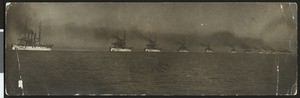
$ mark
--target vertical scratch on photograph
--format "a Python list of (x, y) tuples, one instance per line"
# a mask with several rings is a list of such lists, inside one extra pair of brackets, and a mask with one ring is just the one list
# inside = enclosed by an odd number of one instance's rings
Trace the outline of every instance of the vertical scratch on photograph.
[(283, 7), (283, 6), (280, 2), (280, 7), (282, 12), (284, 12)]
[(280, 72), (279, 67), (279, 58), (274, 59), (276, 60), (275, 63), (276, 61), (277, 73), (277, 77), (276, 90), (276, 95), (278, 95), (279, 87), (279, 70)]
[(21, 90), (22, 88), (22, 95), (24, 95), (23, 81), (22, 79), (21, 72), (21, 68), (20, 61), (18, 53), (18, 51), (16, 51), (17, 59), (18, 66), (19, 72), (19, 77), (18, 86)]
[[(289, 8), (291, 13), (293, 10), (291, 5), (294, 3), (289, 3)], [(294, 15), (292, 13), (292, 19), (295, 19)]]

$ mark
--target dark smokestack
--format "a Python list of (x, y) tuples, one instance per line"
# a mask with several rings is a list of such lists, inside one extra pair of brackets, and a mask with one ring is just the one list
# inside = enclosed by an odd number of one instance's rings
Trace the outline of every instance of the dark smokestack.
[(34, 42), (34, 33), (31, 33), (31, 40), (33, 44)]
[(26, 37), (27, 40), (30, 39), (30, 33), (29, 32), (25, 32), (26, 35), (27, 33), (27, 39)]
[(29, 35), (28, 39), (31, 40), (31, 33), (29, 31), (28, 35), (29, 33), (28, 37)]
[(36, 33), (34, 33), (33, 43), (35, 44), (37, 40), (36, 35)]

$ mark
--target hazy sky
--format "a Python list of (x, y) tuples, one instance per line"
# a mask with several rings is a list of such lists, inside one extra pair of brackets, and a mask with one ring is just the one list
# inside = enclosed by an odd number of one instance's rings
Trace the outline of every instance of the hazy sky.
[[(181, 2), (175, 3), (101, 3), (97, 3), (12, 3), (7, 10), (6, 23), (6, 30), (8, 39), (10, 43), (15, 42), (22, 34), (21, 32), (27, 19), (29, 28), (38, 33), (38, 25), (41, 20), (43, 31), (43, 42), (55, 44), (53, 48), (98, 48), (103, 50), (107, 49), (116, 40), (112, 37), (117, 31), (122, 32), (126, 31), (127, 39), (127, 45), (139, 50), (144, 48), (147, 43), (147, 38), (151, 32), (157, 36), (159, 47), (165, 50), (175, 50), (181, 45), (177, 44), (183, 39), (186, 40), (188, 48), (192, 50), (198, 50), (202, 48), (201, 44), (209, 43), (213, 47), (221, 47), (228, 48), (226, 41), (236, 47), (240, 44), (247, 44), (248, 47), (280, 47), (289, 49), (290, 44), (295, 44), (297, 40), (297, 26), (296, 22), (297, 16), (296, 3), (215, 3), (185, 3)], [(218, 42), (225, 42), (223, 45)]]

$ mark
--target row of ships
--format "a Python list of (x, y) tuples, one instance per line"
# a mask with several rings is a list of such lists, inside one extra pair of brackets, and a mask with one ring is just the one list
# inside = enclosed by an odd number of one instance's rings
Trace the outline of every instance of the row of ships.
[[(12, 50), (20, 50), (39, 51), (51, 51), (53, 46), (53, 44), (44, 44), (42, 41), (41, 35), (42, 33), (42, 28), (41, 23), (40, 21), (39, 27), (39, 31), (38, 33), (34, 33), (33, 30), (27, 29), (25, 29), (23, 33), (24, 34), (20, 39), (19, 38), (17, 43), (12, 45)], [(126, 42), (126, 35), (124, 31), (123, 38), (120, 38), (118, 32), (117, 34), (116, 41), (111, 45), (113, 46), (109, 47), (109, 51), (114, 52), (131, 52), (133, 47), (127, 47)], [(151, 34), (145, 49), (144, 47), (144, 51), (147, 52), (161, 52), (162, 50), (161, 48), (157, 47), (157, 43), (156, 38), (155, 36), (153, 40), (151, 37)], [(268, 49), (270, 50), (265, 49), (264, 53), (263, 51), (259, 49), (255, 49), (257, 50), (256, 53), (261, 53), (261, 54), (265, 53), (266, 54), (285, 53), (291, 53), (291, 52), (285, 49), (279, 49), (278, 48), (277, 53), (275, 49)], [(177, 51), (178, 52), (189, 52), (188, 48), (186, 46), (185, 42), (183, 42)], [(209, 47), (207, 47), (204, 51), (204, 52), (209, 53), (213, 53), (214, 51)], [(233, 48), (228, 52), (233, 53), (237, 53), (237, 49)], [(244, 53), (252, 53), (251, 49), (244, 49)], [(26, 22), (25, 28), (27, 28), (27, 24)]]
[[(132, 51), (132, 47), (127, 47), (126, 44), (126, 36), (124, 31), (123, 38), (123, 39), (120, 38), (117, 32), (117, 39), (113, 44), (112, 42), (112, 47), (109, 47), (109, 51), (116, 52), (130, 52)], [(254, 49), (257, 51), (253, 51), (250, 49), (244, 49), (243, 53), (250, 53), (254, 52), (262, 54), (268, 54), (285, 53), (291, 53), (291, 52), (285, 49), (277, 49), (279, 50), (271, 49), (264, 49), (264, 51), (260, 49)], [(162, 49), (157, 47), (157, 44), (156, 37), (153, 39), (151, 39), (151, 34), (150, 37), (148, 41), (148, 43), (144, 49), (145, 52), (161, 52), (162, 50)], [(180, 44), (182, 45), (177, 49), (177, 52), (190, 52), (186, 46), (185, 42), (184, 41)], [(214, 53), (213, 48), (212, 50), (209, 46), (203, 51), (206, 53)], [(234, 48), (233, 48), (228, 52), (233, 53), (238, 53), (236, 49)]]

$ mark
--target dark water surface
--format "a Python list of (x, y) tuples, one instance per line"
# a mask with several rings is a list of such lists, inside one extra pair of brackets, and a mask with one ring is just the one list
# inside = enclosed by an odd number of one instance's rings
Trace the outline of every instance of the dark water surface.
[(297, 66), (297, 56), (289, 54), (245, 54), (239, 53), (235, 54), (225, 53), (213, 53), (209, 54), (203, 53), (178, 53), (174, 52), (150, 53), (138, 52), (124, 53), (120, 53), (89, 51), (61, 51), (41, 52), (19, 51), (20, 70), (19, 71), (16, 51), (11, 51), (6, 53), (5, 64), (5, 83), (8, 95), (18, 95), (22, 94), (22, 90), (18, 86), (19, 75), (23, 79), (23, 91), (25, 95), (73, 95), (77, 94), (82, 95), (117, 94), (144, 94), (157, 95), (164, 94), (187, 95), (221, 95), (219, 94), (232, 95), (238, 94), (241, 95), (275, 95), (277, 83), (277, 65), (280, 65), (279, 78), (279, 84), (278, 88), (279, 94), (286, 94), (296, 82)]

